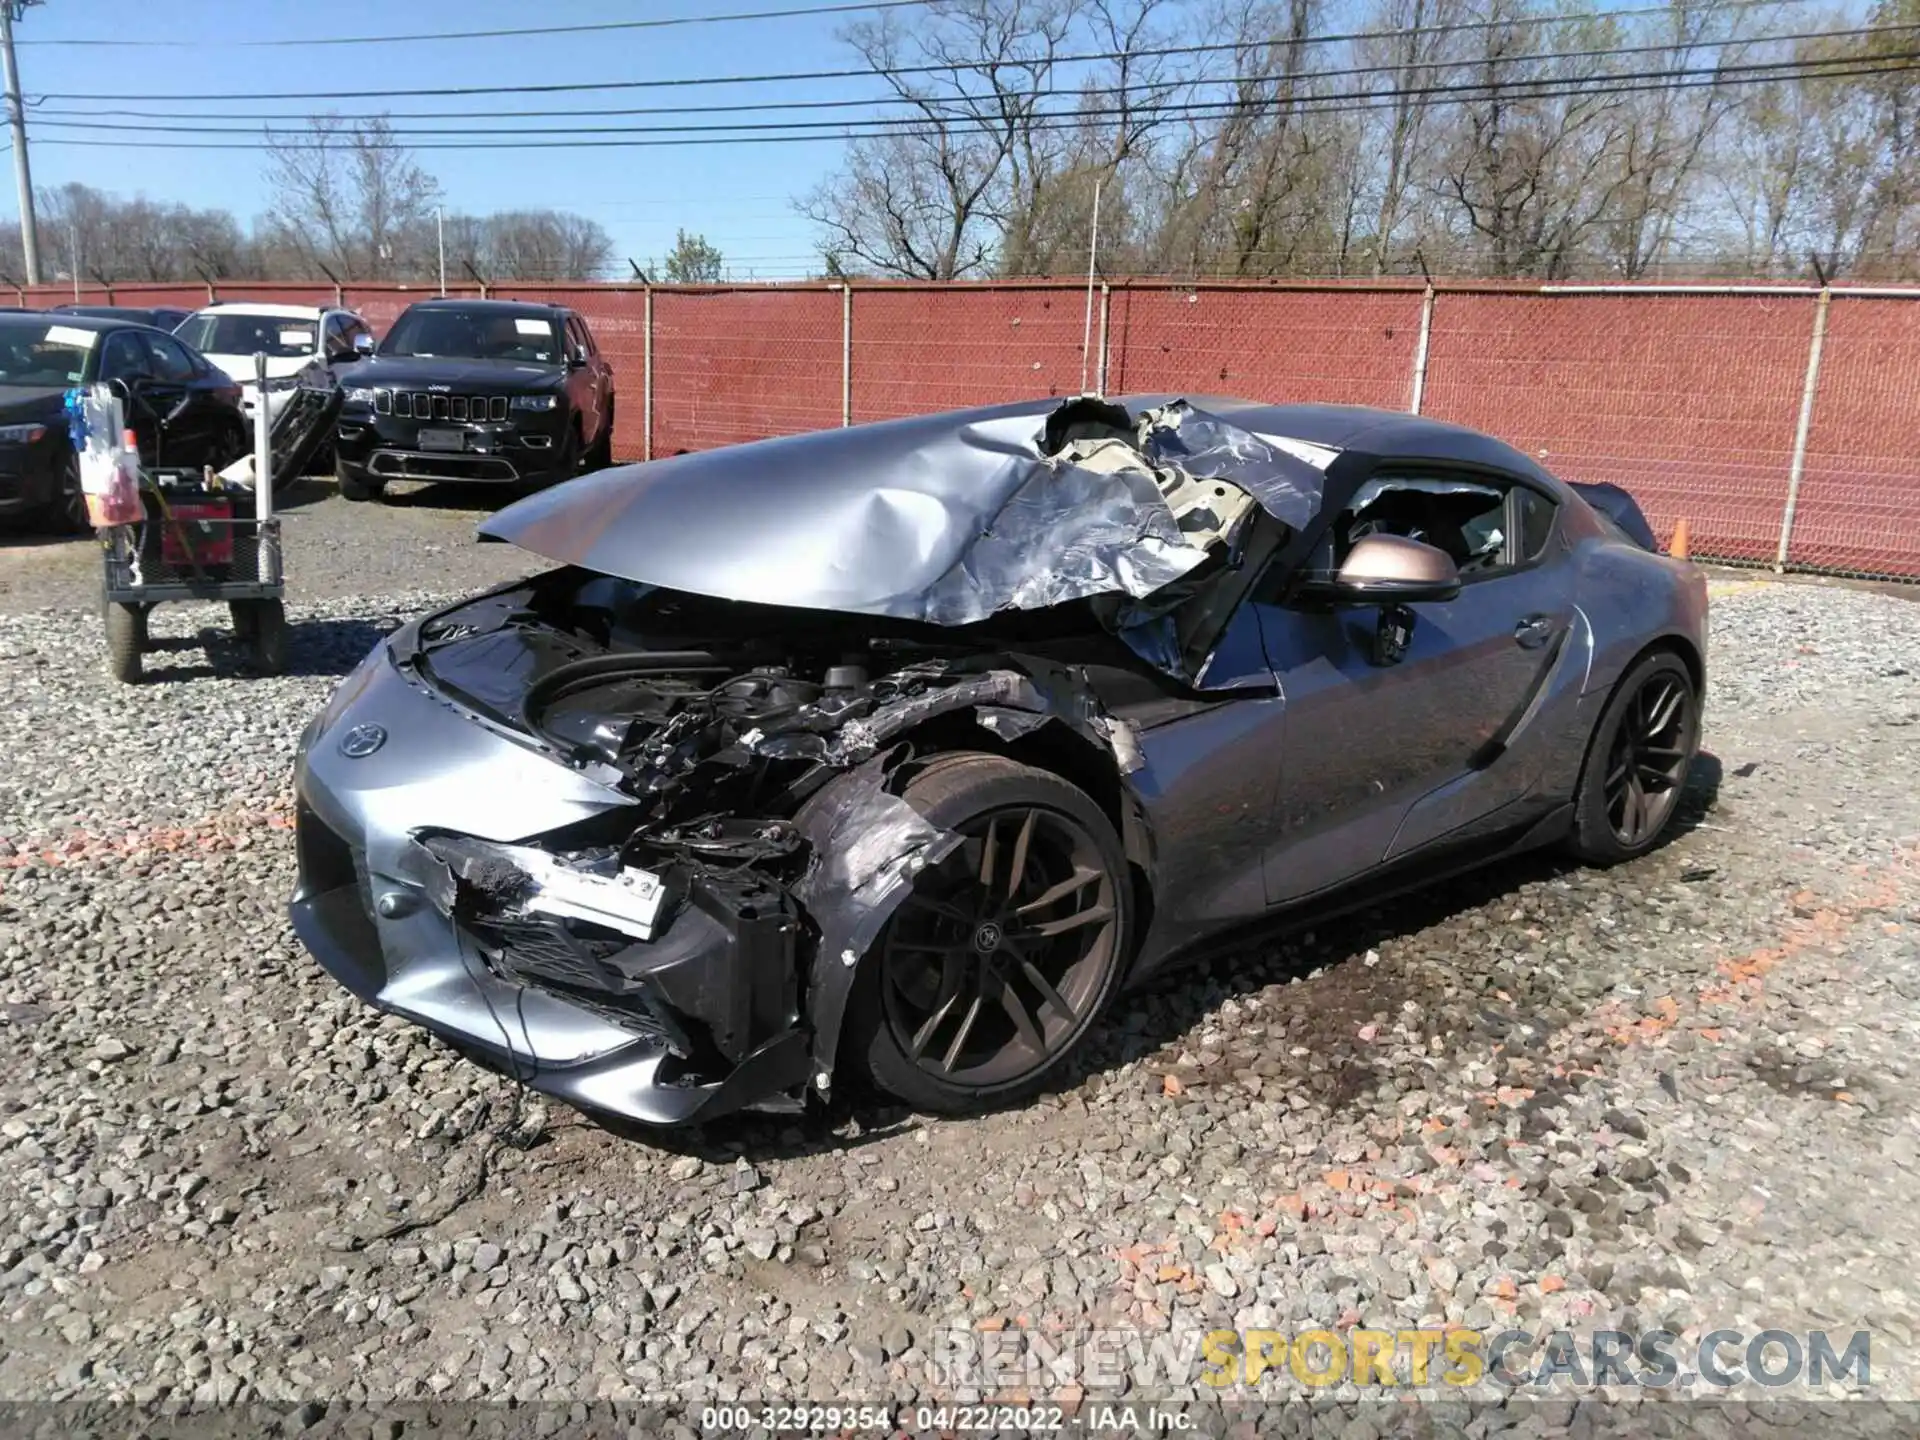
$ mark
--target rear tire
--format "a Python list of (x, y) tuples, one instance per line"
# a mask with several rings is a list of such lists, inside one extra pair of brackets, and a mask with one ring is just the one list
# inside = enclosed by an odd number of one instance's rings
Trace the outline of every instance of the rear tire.
[(1636, 858), (1654, 849), (1672, 824), (1699, 741), (1699, 705), (1691, 673), (1677, 654), (1661, 649), (1639, 660), (1616, 687), (1592, 736), (1575, 798), (1574, 826), (1567, 848), (1586, 865), (1606, 866)]
[(143, 655), (147, 637), (146, 613), (138, 606), (120, 602), (108, 602), (104, 608), (108, 671), (112, 677), (124, 683), (137, 683), (142, 677)]
[(351, 502), (359, 503), (381, 498), (385, 488), (385, 481), (368, 475), (364, 472), (336, 458), (335, 473), (338, 491), (343, 498)]
[(916, 876), (914, 892), (891, 917), (863, 962), (846, 1030), (847, 1051), (860, 1056), (876, 1086), (918, 1110), (959, 1114), (1017, 1102), (1034, 1094), (1077, 1052), (1118, 989), (1131, 955), (1132, 899), (1125, 853), (1107, 817), (1085, 793), (1058, 776), (990, 754), (964, 753), (941, 757), (907, 784), (903, 798), (933, 824), (969, 837), (951, 857)]
[(279, 598), (242, 602), (251, 609), (251, 620), (247, 636), (251, 657), (255, 666), (263, 675), (276, 676), (285, 673), (288, 661), (288, 634), (283, 603)]

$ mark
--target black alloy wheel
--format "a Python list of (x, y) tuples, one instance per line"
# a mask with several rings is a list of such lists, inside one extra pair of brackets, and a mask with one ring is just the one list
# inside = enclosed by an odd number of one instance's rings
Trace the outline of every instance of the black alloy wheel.
[(936, 824), (964, 837), (949, 856), (922, 872), (874, 946), (867, 1015), (869, 1068), (883, 1088), (921, 1109), (964, 1112), (1030, 1094), (1083, 1037), (1116, 989), (1126, 958), (1130, 912), (1125, 861), (1111, 826), (1087, 796), (1058, 777), (999, 757), (974, 754), (935, 767), (907, 787), (905, 798)]
[(87, 532), (90, 528), (88, 509), (81, 481), (78, 453), (69, 451), (60, 464), (55, 479), (55, 491), (47, 512), (47, 529), (59, 534), (78, 534)]
[(1678, 656), (1666, 650), (1642, 658), (1617, 688), (1595, 732), (1576, 804), (1574, 850), (1582, 860), (1606, 865), (1642, 854), (1653, 848), (1673, 821), (1699, 741), (1699, 707), (1692, 676)]
[(1610, 748), (1603, 785), (1609, 823), (1622, 846), (1637, 847), (1660, 833), (1677, 801), (1690, 758), (1689, 738), (1692, 701), (1685, 681), (1663, 671), (1648, 678), (1632, 695)]

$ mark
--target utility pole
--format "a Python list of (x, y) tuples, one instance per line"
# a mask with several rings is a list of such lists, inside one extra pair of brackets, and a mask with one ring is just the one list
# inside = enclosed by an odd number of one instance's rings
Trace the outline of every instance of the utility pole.
[(444, 232), (444, 206), (436, 204), (436, 219), (439, 259), (439, 293), (442, 298), (446, 296), (446, 266)]
[(0, 0), (0, 56), (4, 63), (5, 96), (12, 137), (26, 277), (28, 285), (38, 285), (42, 280), (34, 208), (34, 200), (21, 95), (13, 39), (13, 24), (35, 0)]

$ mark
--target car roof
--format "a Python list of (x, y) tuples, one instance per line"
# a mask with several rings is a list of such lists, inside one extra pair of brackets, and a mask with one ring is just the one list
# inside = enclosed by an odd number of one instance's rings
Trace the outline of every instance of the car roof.
[(543, 302), (487, 299), (464, 299), (453, 297), (437, 297), (414, 302), (408, 309), (451, 309), (508, 316), (535, 316), (550, 318), (571, 313), (566, 307)]
[[(1504, 441), (1467, 427), (1405, 412), (1370, 407), (1314, 403), (1270, 404), (1226, 397), (1192, 396), (1189, 403), (1257, 433), (1385, 459), (1401, 458), (1445, 461), (1498, 469), (1555, 484), (1561, 483), (1533, 458)], [(1128, 397), (1122, 401), (1135, 409), (1179, 397)]]
[(128, 328), (150, 329), (155, 328), (120, 316), (86, 315), (63, 311), (22, 311), (24, 312), (0, 314), (0, 323), (13, 324), (25, 323), (52, 324), (104, 333), (115, 329)]
[(211, 304), (192, 313), (197, 314), (211, 313), (281, 318), (318, 319), (330, 309), (339, 308), (287, 303), (224, 301)]

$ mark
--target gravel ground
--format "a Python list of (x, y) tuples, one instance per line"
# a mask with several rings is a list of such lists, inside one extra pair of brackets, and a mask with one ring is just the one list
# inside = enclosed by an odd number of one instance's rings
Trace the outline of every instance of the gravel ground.
[[(1873, 1331), (1872, 1395), (1920, 1399), (1914, 1066), (1920, 1047), (1919, 605), (1891, 595), (1751, 580), (1716, 581), (1707, 747), (1678, 838), (1640, 863), (1598, 873), (1537, 857), (1300, 934), (1272, 934), (1122, 1002), (1072, 1080), (1026, 1109), (940, 1123), (855, 1101), (803, 1123), (745, 1117), (694, 1134), (623, 1136), (526, 1098), (410, 1026), (375, 1016), (318, 972), (288, 931), (290, 756), (299, 727), (385, 624), (424, 605), (419, 547), (440, 545), (426, 590), (457, 593), (514, 573), (518, 556), (463, 543), (475, 515), (433, 503), (378, 510), (321, 498), (299, 509), (292, 543), (294, 674), (246, 679), (211, 607), (162, 607), (155, 680), (134, 689), (106, 680), (85, 545), (0, 551), (0, 656), (9, 677), (0, 748), (0, 1399), (261, 1400), (924, 1399), (958, 1393), (936, 1362), (966, 1335), (1042, 1354), (1055, 1336), (1096, 1329), (1178, 1340), (1215, 1327), (1412, 1326)], [(1757, 1431), (1763, 1411), (1642, 1405), (1635, 1427)], [(1477, 1416), (1472, 1433), (1596, 1422), (1518, 1402)], [(1332, 1433), (1369, 1437), (1405, 1422), (1340, 1388)], [(1892, 1412), (1860, 1405), (1822, 1428), (1872, 1430)], [(1141, 1368), (1128, 1398), (1192, 1395)], [(1041, 1374), (1030, 1394), (1075, 1399), (1073, 1386)]]

